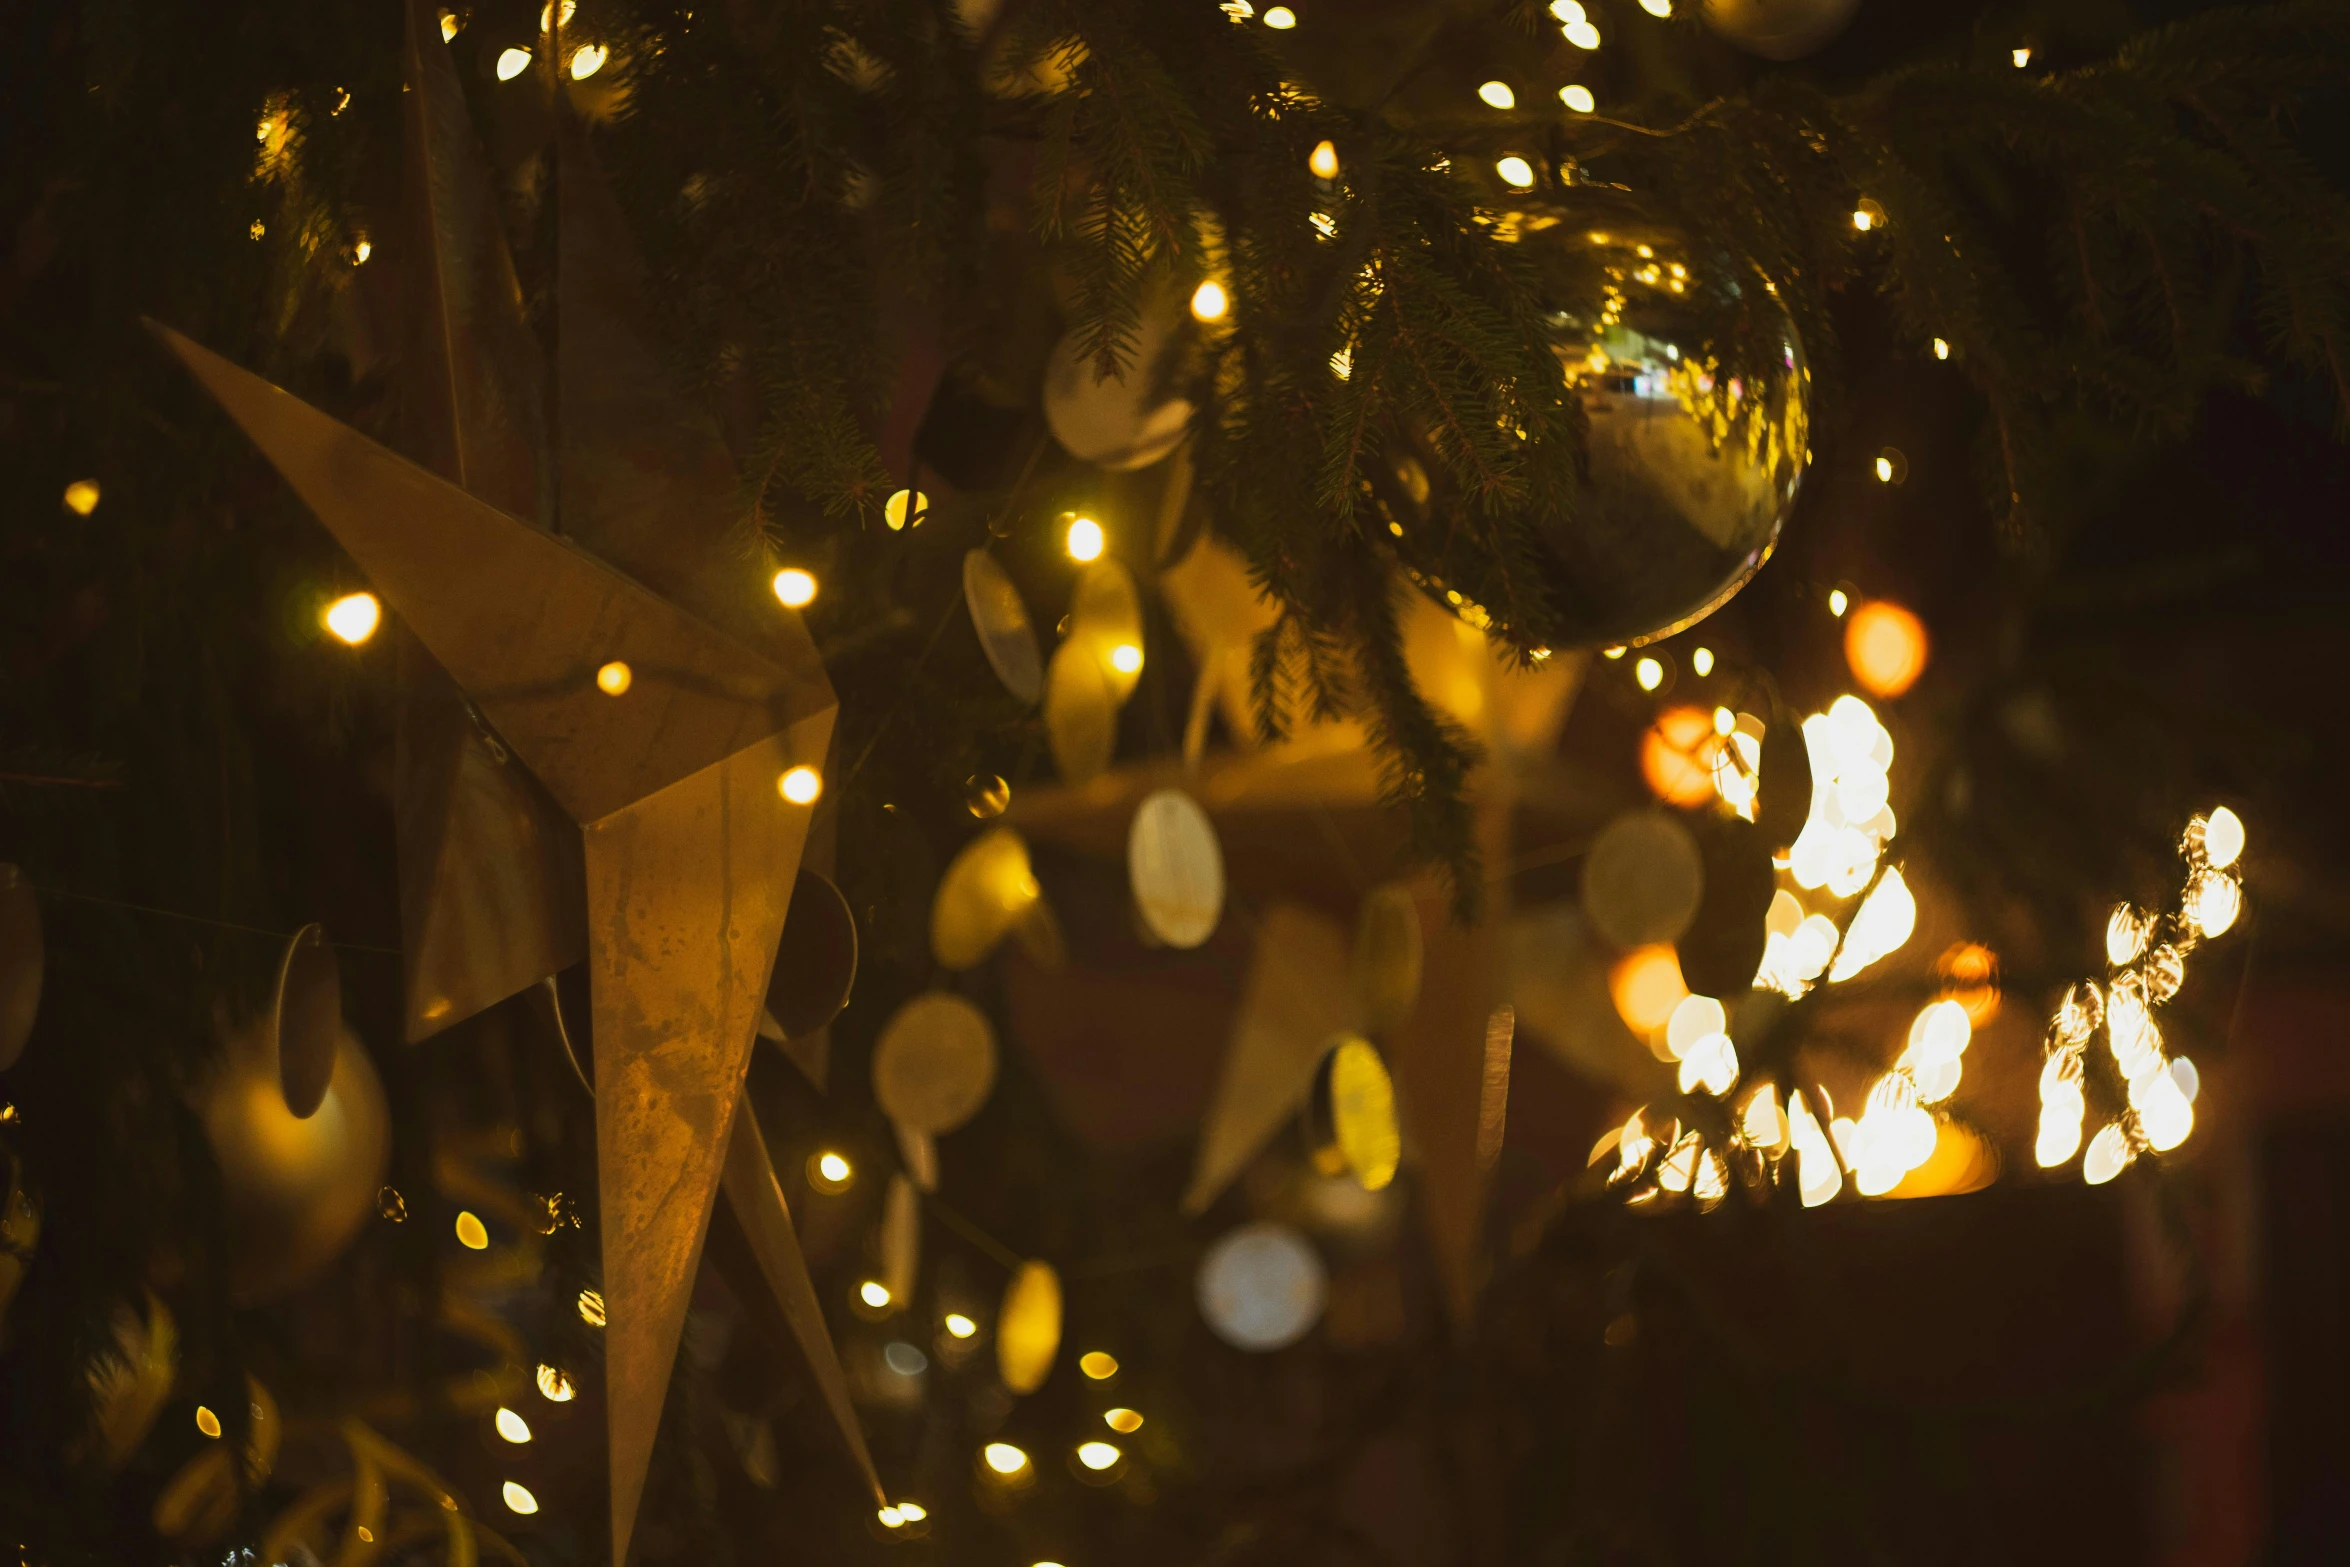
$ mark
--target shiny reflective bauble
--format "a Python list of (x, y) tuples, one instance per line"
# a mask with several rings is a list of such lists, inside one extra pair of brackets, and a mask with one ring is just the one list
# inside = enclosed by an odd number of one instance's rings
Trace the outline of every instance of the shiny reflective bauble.
[(1707, 27), (1725, 41), (1749, 53), (1775, 61), (1795, 60), (1813, 53), (1841, 33), (1857, 9), (1858, 0), (1703, 0), (1702, 13)]
[(230, 1285), (236, 1300), (248, 1304), (278, 1298), (316, 1274), (337, 1256), (374, 1210), (388, 1160), (388, 1122), (383, 1088), (365, 1049), (348, 1029), (339, 1029), (332, 1066), (319, 1106), (306, 1118), (290, 1111), (272, 1043), (255, 1027), (229, 1036), (221, 1068), (204, 1092), (199, 1108), (219, 1166), (231, 1238)]
[(975, 819), (986, 820), (1002, 815), (1010, 803), (1011, 791), (1006, 781), (997, 774), (976, 774), (966, 779), (964, 798), (966, 808)]
[(1808, 374), (1794, 324), (1759, 274), (1695, 243), (1631, 198), (1594, 196), (1571, 206), (1518, 213), (1519, 242), (1553, 302), (1554, 346), (1586, 414), (1589, 482), (1572, 513), (1543, 528), (1554, 562), (1547, 584), (1564, 621), (1559, 640), (1592, 645), (1637, 645), (1674, 634), (1712, 613), (1736, 593), (1767, 560), (1794, 502), (1808, 455)]

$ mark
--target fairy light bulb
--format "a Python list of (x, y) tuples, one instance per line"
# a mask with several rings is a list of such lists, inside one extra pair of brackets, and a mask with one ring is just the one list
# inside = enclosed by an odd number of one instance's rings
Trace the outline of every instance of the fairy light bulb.
[(1635, 662), (1635, 681), (1644, 692), (1655, 692), (1663, 681), (1663, 668), (1659, 660), (1653, 657), (1644, 657)]
[(943, 1327), (950, 1337), (959, 1340), (967, 1340), (975, 1336), (978, 1330), (978, 1324), (969, 1316), (959, 1313), (948, 1313), (943, 1320)]
[(858, 1286), (858, 1297), (865, 1306), (876, 1311), (887, 1309), (891, 1305), (892, 1295), (887, 1286), (876, 1280), (866, 1280)]
[(921, 492), (902, 489), (893, 493), (885, 503), (884, 514), (886, 524), (891, 531), (902, 531), (910, 526), (918, 528), (927, 517), (928, 497)]
[(2110, 1182), (2131, 1162), (2132, 1155), (2126, 1134), (2118, 1121), (2104, 1126), (2091, 1141), (2083, 1162), (2083, 1178), (2087, 1184), (2098, 1185)]
[(380, 626), (382, 612), (380, 602), (372, 593), (360, 592), (342, 596), (328, 605), (322, 615), (322, 623), (331, 634), (348, 645), (357, 646), (369, 640)]
[(1223, 285), (1213, 279), (1201, 282), (1195, 290), (1190, 303), (1190, 308), (1194, 318), (1203, 322), (1222, 320), (1229, 311), (1229, 296)]
[(504, 1505), (512, 1512), (519, 1516), (535, 1515), (539, 1510), (539, 1505), (533, 1493), (518, 1482), (508, 1480), (503, 1482), (501, 1492)]
[(1937, 337), (1932, 340), (1932, 349), (1936, 359), (1945, 361), (1949, 359), (1951, 352), (1951, 347), (1947, 340)]
[(1129, 1434), (1140, 1429), (1145, 1422), (1142, 1415), (1130, 1408), (1118, 1407), (1106, 1411), (1103, 1417), (1105, 1422), (1112, 1430), (1122, 1434)]
[(101, 502), (101, 486), (93, 479), (79, 479), (68, 484), (63, 493), (63, 505), (78, 516), (89, 517)]
[(1515, 108), (1516, 102), (1514, 91), (1507, 83), (1497, 80), (1488, 80), (1478, 87), (1477, 94), (1481, 101), (1494, 109), (1507, 111)]
[(524, 1444), (531, 1441), (532, 1434), (526, 1421), (512, 1409), (500, 1405), (494, 1413), (494, 1425), (498, 1435), (507, 1442), (513, 1444)]
[(998, 1475), (1008, 1477), (1018, 1474), (1030, 1466), (1030, 1459), (1026, 1452), (1013, 1444), (1002, 1442), (990, 1442), (983, 1448), (982, 1457), (988, 1469)]
[(1081, 1373), (1090, 1380), (1106, 1380), (1118, 1374), (1119, 1363), (1114, 1356), (1104, 1351), (1088, 1351), (1080, 1357), (1079, 1366)]
[(598, 669), (595, 679), (597, 687), (607, 695), (617, 697), (625, 694), (633, 685), (633, 671), (626, 662), (616, 660), (605, 663)]
[(1559, 97), (1563, 105), (1572, 112), (1580, 114), (1594, 113), (1596, 106), (1595, 97), (1589, 88), (1580, 84), (1571, 84), (1560, 89)]
[(1273, 6), (1264, 13), (1263, 22), (1269, 28), (1282, 31), (1293, 29), (1297, 24), (1297, 17), (1291, 9), (1285, 6)]
[(1108, 661), (1113, 670), (1121, 674), (1131, 675), (1139, 672), (1144, 662), (1142, 650), (1134, 644), (1124, 643), (1113, 648), (1108, 655)]
[(1080, 563), (1093, 562), (1102, 555), (1105, 545), (1105, 535), (1099, 523), (1088, 517), (1076, 516), (1069, 522), (1065, 536), (1065, 549), (1071, 559)]
[(606, 1325), (607, 1317), (606, 1305), (599, 1291), (592, 1289), (583, 1289), (576, 1298), (576, 1306), (579, 1316), (589, 1327), (602, 1328)]
[(1308, 161), (1309, 172), (1319, 179), (1334, 180), (1338, 177), (1341, 165), (1337, 150), (1333, 141), (1325, 139), (1317, 144), (1311, 151)]
[(1850, 604), (1850, 597), (1844, 589), (1835, 589), (1830, 592), (1827, 599), (1828, 608), (1833, 617), (1843, 618)]
[(1532, 165), (1523, 156), (1509, 155), (1498, 160), (1495, 166), (1497, 174), (1507, 184), (1517, 189), (1530, 189), (1536, 181)]
[(1077, 1460), (1088, 1469), (1098, 1472), (1109, 1469), (1117, 1463), (1122, 1455), (1120, 1449), (1114, 1445), (1104, 1441), (1090, 1441), (1079, 1445), (1076, 1451)]
[(793, 804), (804, 806), (813, 804), (822, 793), (822, 778), (814, 767), (802, 765), (787, 770), (778, 780), (778, 791), (785, 800)]
[(2152, 920), (2125, 904), (2116, 907), (2109, 916), (2105, 939), (2106, 950), (2109, 963), (2118, 967), (2132, 962), (2144, 951)]
[(597, 44), (588, 44), (576, 50), (570, 60), (569, 71), (574, 80), (584, 80), (596, 74), (608, 62), (609, 52), (605, 46)]
[(218, 1439), (222, 1434), (222, 1427), (217, 1416), (209, 1407), (199, 1405), (194, 1413), (195, 1424), (202, 1435), (211, 1439)]
[(488, 1247), (489, 1239), (484, 1222), (470, 1211), (461, 1211), (456, 1217), (454, 1227), (455, 1234), (460, 1243), (468, 1249), (483, 1250)]
[(2222, 871), (2207, 869), (2196, 874), (2189, 883), (2185, 901), (2186, 911), (2202, 935), (2208, 938), (2217, 937), (2233, 926), (2241, 911), (2242, 903), (2239, 883)]
[[(495, 65), (495, 73), (499, 81), (510, 81), (523, 73), (529, 66), (532, 58), (529, 50), (516, 47), (510, 47), (500, 52)], [(535, 1503), (531, 1510), (535, 1512)]]
[(1695, 674), (1701, 678), (1710, 676), (1715, 666), (1715, 656), (1710, 648), (1701, 646), (1693, 650), (1691, 657), (1691, 666)]
[(541, 1364), (536, 1369), (535, 1380), (541, 1395), (550, 1402), (563, 1403), (572, 1401), (576, 1395), (574, 1384), (566, 1373), (551, 1365)]
[(811, 1157), (808, 1168), (810, 1184), (820, 1191), (829, 1194), (841, 1192), (849, 1188), (854, 1178), (854, 1169), (850, 1161), (837, 1151), (823, 1150)]
[(803, 608), (813, 602), (818, 592), (817, 578), (802, 568), (788, 567), (776, 572), (772, 582), (772, 588), (777, 598), (784, 606), (795, 609)]
[(1640, 8), (1650, 16), (1661, 19), (1669, 18), (1672, 14), (1672, 0), (1639, 0)]
[(2028, 68), (2033, 52), (2028, 46), (2019, 46), (2011, 49), (2011, 59), (2015, 68), (2020, 69)]
[(1596, 51), (1601, 45), (1601, 36), (1596, 26), (1587, 20), (1578, 20), (1566, 24), (1562, 30), (1566, 40), (1577, 48), (1587, 51)]
[(2203, 823), (2202, 844), (2206, 863), (2214, 869), (2223, 869), (2233, 864), (2240, 856), (2245, 846), (2246, 834), (2243, 822), (2232, 809), (2222, 806), (2212, 811)]

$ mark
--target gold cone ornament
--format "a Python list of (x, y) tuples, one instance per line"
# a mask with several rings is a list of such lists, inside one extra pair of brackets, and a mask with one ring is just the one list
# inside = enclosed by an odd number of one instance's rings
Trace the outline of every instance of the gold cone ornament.
[[(518, 511), (529, 399), (518, 392), (525, 346), (503, 327), (510, 306), (494, 223), (451, 171), (473, 156), (452, 71), (429, 11), (410, 5), (411, 94), (441, 312), (456, 482), (411, 462), (164, 327), (155, 330), (311, 507), (454, 686), (483, 745), (414, 778), (447, 790), (440, 815), (468, 830), (409, 861), (426, 883), (404, 901), (428, 936), (441, 905), (466, 903), (468, 879), (445, 874), (455, 840), (540, 931), (450, 1001), (477, 1009), (553, 976), (575, 931), (586, 958), (599, 1165), (614, 1560), (624, 1561), (710, 1212), (729, 1154), (743, 1078), (774, 964), (835, 714), (834, 694), (800, 619), (771, 595), (730, 459), (713, 422), (675, 395), (643, 320), (641, 266), (577, 121), (557, 106), (559, 242), (555, 536)], [(793, 1322), (818, 1373), (834, 1352), (819, 1319)], [(481, 764), (504, 754), (556, 811), (538, 811), (531, 791)]]

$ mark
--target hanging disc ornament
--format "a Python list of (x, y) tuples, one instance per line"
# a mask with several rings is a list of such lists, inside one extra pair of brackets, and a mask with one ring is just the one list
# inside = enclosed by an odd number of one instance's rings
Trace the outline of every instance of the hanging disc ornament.
[[(1554, 641), (1581, 645), (1637, 645), (1684, 630), (1727, 602), (1768, 559), (1795, 498), (1808, 453), (1808, 382), (1795, 325), (1761, 276), (1723, 253), (1702, 247), (1637, 196), (1578, 186), (1573, 203), (1519, 210), (1520, 254), (1535, 267), (1552, 312), (1554, 348), (1587, 419), (1588, 481), (1573, 506), (1540, 526), (1549, 557), (1544, 578), (1558, 618)], [(1420, 502), (1416, 484), (1387, 493), (1389, 502), (1440, 533), (1468, 503), (1429, 452), (1420, 467), (1437, 481)]]
[(1692, 993), (1728, 1000), (1743, 996), (1753, 986), (1767, 942), (1769, 914), (1776, 890), (1770, 849), (1756, 825), (1732, 818), (1709, 823), (1698, 840), (1704, 867), (1704, 894), (1695, 916), (1680, 942), (1679, 957), (1684, 982)]
[(1392, 1182), (1400, 1157), (1400, 1136), (1392, 1080), (1378, 1051), (1366, 1040), (1352, 1036), (1341, 1041), (1332, 1052), (1328, 1082), (1330, 1101), (1329, 1118), (1338, 1152), (1363, 1189), (1379, 1192)]
[(1116, 737), (1117, 701), (1102, 662), (1089, 647), (1074, 638), (1063, 642), (1050, 660), (1043, 706), (1047, 736), (1055, 763), (1065, 782), (1081, 786), (1108, 770)]
[(1803, 58), (1824, 46), (1844, 30), (1857, 8), (1858, 0), (1703, 0), (1702, 14), (1708, 28), (1725, 41), (1746, 52), (1777, 62)]
[(1364, 898), (1358, 914), (1351, 968), (1353, 983), (1367, 1029), (1376, 1034), (1392, 1033), (1409, 1019), (1417, 1005), (1423, 976), (1424, 946), (1417, 904), (1408, 887), (1392, 883), (1374, 889)]
[(1026, 705), (1039, 701), (1043, 691), (1043, 669), (1036, 639), (1024, 602), (1011, 578), (986, 550), (974, 549), (966, 554), (962, 573), (966, 606), (987, 661), (1008, 691)]
[(0, 862), (0, 1072), (13, 1066), (25, 1047), (33, 1027), (42, 990), (45, 959), (43, 928), (37, 897), (16, 866)]
[(219, 1168), (231, 1239), (229, 1278), (233, 1295), (241, 1305), (276, 1299), (315, 1274), (340, 1253), (375, 1207), (389, 1156), (388, 1122), (383, 1087), (365, 1050), (347, 1028), (338, 1028), (328, 1085), (308, 1117), (293, 1115), (270, 1040), (251, 1026), (227, 1036), (221, 1070), (206, 1087), (200, 1110)]
[(1074, 456), (1110, 470), (1130, 470), (1148, 466), (1167, 456), (1184, 437), (1194, 410), (1190, 401), (1166, 390), (1180, 355), (1183, 321), (1181, 301), (1168, 291), (1157, 291), (1146, 299), (1136, 336), (1122, 377), (1096, 379), (1097, 364), (1074, 331), (1064, 335), (1052, 352), (1044, 375), (1043, 402), (1046, 421), (1056, 439)]
[(1305, 1237), (1286, 1225), (1259, 1222), (1236, 1229), (1217, 1242), (1204, 1257), (1197, 1276), (1196, 1295), (1203, 1316), (1218, 1336), (1239, 1349), (1262, 1352), (1283, 1348), (1302, 1338), (1321, 1317), (1327, 1297), (1327, 1277), (1319, 1256)]
[(1583, 864), (1581, 902), (1593, 926), (1614, 945), (1626, 948), (1674, 942), (1687, 930), (1699, 907), (1704, 885), (1699, 847), (1687, 828), (1662, 811), (1647, 809), (1620, 814), (1600, 832)]
[(949, 864), (935, 892), (931, 914), (931, 942), (935, 958), (945, 967), (959, 972), (983, 962), (1007, 934), (1018, 928), (1040, 901), (1041, 891), (1032, 869), (1026, 842), (1012, 827), (995, 827), (970, 840)]
[(1800, 835), (1808, 816), (1814, 792), (1813, 774), (1809, 752), (1798, 718), (1774, 689), (1758, 763), (1755, 823), (1766, 844), (1775, 853), (1789, 848)]
[(846, 1007), (856, 977), (858, 945), (854, 915), (840, 890), (824, 876), (802, 869), (795, 882), (766, 999), (767, 1010), (786, 1041), (802, 1038), (825, 1026)]
[(1062, 1334), (1062, 1293), (1057, 1273), (1048, 1263), (1031, 1259), (1017, 1268), (1002, 1298), (996, 1327), (999, 1376), (1008, 1390), (1021, 1396), (1034, 1391), (1047, 1379), (1057, 1356)]
[(934, 991), (907, 1001), (884, 1026), (874, 1048), (872, 1068), (876, 1102), (897, 1124), (932, 1137), (956, 1129), (977, 1113), (991, 1092), (997, 1068), (997, 1048), (992, 1026), (980, 1009), (956, 994)]
[(1138, 913), (1152, 934), (1169, 946), (1181, 949), (1197, 948), (1213, 933), (1219, 920), (1225, 893), (1224, 867), (1215, 828), (1204, 810), (1187, 794), (1176, 788), (1153, 792), (1139, 805), (1129, 831), (1128, 860), (1131, 887)]
[(297, 1117), (308, 1117), (318, 1108), (335, 1067), (342, 1028), (339, 964), (321, 925), (302, 926), (289, 940), (281, 956), (272, 994), (259, 1015), (246, 1026), (259, 1048), (275, 1056), (286, 1108)]

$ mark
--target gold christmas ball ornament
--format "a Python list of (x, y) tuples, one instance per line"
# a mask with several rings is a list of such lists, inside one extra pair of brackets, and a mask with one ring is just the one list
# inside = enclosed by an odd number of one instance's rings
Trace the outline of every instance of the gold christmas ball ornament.
[(1224, 865), (1214, 824), (1196, 801), (1179, 789), (1163, 789), (1148, 796), (1138, 808), (1130, 826), (1128, 848), (1130, 884), (1138, 914), (1152, 935), (1172, 948), (1197, 948), (1211, 936), (1219, 922), (1225, 894)]
[(973, 817), (980, 820), (988, 820), (1002, 815), (1009, 805), (1011, 797), (1010, 786), (1001, 776), (993, 774), (976, 774), (966, 779), (964, 789), (965, 807)]
[(996, 1325), (998, 1368), (1003, 1384), (1013, 1393), (1023, 1395), (1035, 1391), (1048, 1378), (1061, 1344), (1063, 1315), (1062, 1289), (1056, 1271), (1046, 1262), (1031, 1259), (1020, 1266), (1005, 1290)]
[(990, 1094), (997, 1071), (997, 1048), (993, 1029), (984, 1013), (962, 996), (936, 990), (907, 1001), (884, 1026), (874, 1048), (872, 1068), (875, 1097), (882, 1110), (902, 1127), (933, 1137), (956, 1129), (978, 1112)]
[(1857, 8), (1858, 0), (1703, 0), (1702, 14), (1708, 29), (1735, 47), (1765, 59), (1787, 61), (1802, 58), (1822, 48), (1846, 28)]
[(14, 1066), (29, 1039), (39, 1006), (45, 966), (44, 934), (37, 896), (16, 866), (0, 862), (0, 1072)]
[(1044, 676), (1040, 653), (1026, 605), (1012, 579), (986, 550), (976, 548), (965, 555), (963, 570), (965, 604), (985, 657), (1004, 687), (1023, 704), (1034, 705), (1043, 694)]
[[(1542, 524), (1557, 644), (1609, 647), (1641, 645), (1686, 629), (1729, 601), (1769, 558), (1796, 498), (1809, 448), (1808, 373), (1794, 324), (1765, 278), (1727, 255), (1701, 246), (1635, 196), (1579, 188), (1572, 203), (1527, 205), (1509, 217), (1549, 299), (1553, 347), (1587, 420), (1588, 480), (1572, 508)], [(1406, 538), (1445, 528), (1468, 502), (1453, 485), (1439, 482), (1418, 502), (1419, 483), (1403, 483), (1384, 493), (1408, 521)], [(1439, 471), (1413, 458), (1413, 475)]]
[(229, 1034), (222, 1066), (205, 1090), (200, 1109), (220, 1170), (230, 1229), (232, 1294), (244, 1304), (279, 1298), (318, 1273), (341, 1252), (375, 1209), (388, 1161), (388, 1119), (383, 1087), (365, 1049), (348, 1029), (338, 1029), (328, 1079), (311, 1115), (298, 1117), (291, 1109), (268, 1032), (250, 1026)]

